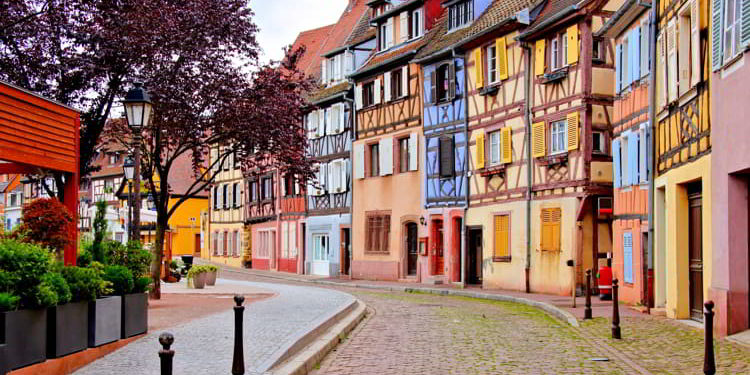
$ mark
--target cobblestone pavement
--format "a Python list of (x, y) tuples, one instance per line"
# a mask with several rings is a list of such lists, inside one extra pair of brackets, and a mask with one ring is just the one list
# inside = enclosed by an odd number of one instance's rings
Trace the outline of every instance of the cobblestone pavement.
[[(273, 358), (299, 335), (318, 325), (319, 321), (333, 313), (353, 299), (350, 295), (332, 290), (306, 286), (295, 286), (276, 283), (220, 280), (219, 283), (250, 286), (267, 290), (279, 294), (275, 297), (248, 305), (244, 313), (245, 363), (249, 374), (260, 373), (266, 370)], [(227, 374), (231, 369), (233, 348), (234, 312), (230, 309), (223, 312), (192, 321), (168, 330), (176, 336), (173, 348), (176, 352), (174, 360), (174, 373), (182, 375), (193, 374)], [(159, 374), (158, 337), (163, 331), (153, 331), (144, 337), (76, 372), (83, 375), (96, 374), (118, 375), (123, 374)]]

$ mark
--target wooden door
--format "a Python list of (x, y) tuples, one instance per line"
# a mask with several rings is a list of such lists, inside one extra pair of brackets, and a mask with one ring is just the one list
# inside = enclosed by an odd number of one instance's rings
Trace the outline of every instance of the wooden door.
[(690, 193), (688, 197), (689, 203), (689, 277), (690, 307), (691, 319), (701, 321), (703, 320), (703, 265), (702, 242), (702, 201), (700, 188)]
[(467, 282), (470, 284), (482, 284), (482, 229), (470, 229), (468, 242), (469, 244), (468, 250), (467, 275)]
[(417, 223), (407, 223), (406, 226), (407, 238), (406, 236), (407, 254), (407, 274), (411, 276), (416, 275), (417, 270), (418, 248), (418, 242)]
[(350, 263), (350, 228), (342, 228), (340, 234), (341, 238), (340, 251), (340, 263), (341, 267), (340, 272), (343, 275), (349, 275)]
[(200, 257), (201, 255), (201, 235), (199, 234), (195, 234), (194, 237), (194, 256), (196, 257)]
[(443, 232), (443, 220), (435, 220), (434, 223), (435, 232), (434, 238), (435, 248), (435, 266), (434, 275), (444, 275), (444, 255)]

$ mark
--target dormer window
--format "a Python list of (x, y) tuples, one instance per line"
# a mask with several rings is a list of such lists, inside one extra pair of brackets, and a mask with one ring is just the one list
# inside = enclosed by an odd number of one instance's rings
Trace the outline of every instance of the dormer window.
[(470, 1), (461, 1), (453, 4), (449, 6), (449, 30), (455, 29), (465, 25), (469, 23), (473, 20), (473, 1), (469, 0)]
[(409, 37), (409, 39), (417, 38), (422, 36), (424, 31), (423, 28), (423, 17), (422, 8), (419, 8), (410, 12)]
[(380, 25), (379, 45), (379, 49), (381, 50), (385, 50), (388, 48), (387, 37), (388, 31), (388, 27), (387, 23), (385, 23)]

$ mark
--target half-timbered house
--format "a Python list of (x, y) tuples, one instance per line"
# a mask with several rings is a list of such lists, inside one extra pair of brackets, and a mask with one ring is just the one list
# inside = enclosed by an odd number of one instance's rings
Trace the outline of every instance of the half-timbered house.
[[(377, 49), (363, 65), (351, 76), (355, 84), (356, 121), (353, 148), (354, 179), (353, 186), (354, 201), (352, 210), (353, 242), (352, 275), (357, 278), (396, 280), (409, 278), (416, 280), (420, 270), (417, 252), (420, 233), (420, 219), (422, 212), (423, 157), (419, 145), (422, 141), (422, 88), (420, 66), (411, 61), (427, 41), (426, 35), (442, 12), (439, 0), (412, 0), (393, 5), (388, 1), (376, 0), (368, 3), (372, 13), (371, 25), (377, 30)], [(441, 253), (436, 261), (443, 262)], [(426, 244), (421, 244), (426, 256)]]
[(526, 208), (509, 217), (509, 233), (524, 236), (523, 231), (515, 231), (515, 225), (525, 223), (525, 249), (520, 252), (525, 268), (525, 276), (517, 274), (509, 288), (568, 295), (576, 285), (581, 283), (584, 269), (592, 269), (595, 276), (600, 264), (611, 250), (611, 222), (609, 216), (612, 193), (611, 155), (594, 149), (595, 139), (606, 138), (611, 130), (613, 95), (613, 45), (609, 39), (594, 39), (594, 34), (623, 2), (616, 0), (548, 0), (528, 27), (517, 38), (528, 55), (525, 77), (527, 88), (526, 106), (527, 114), (525, 151), (528, 159), (525, 171), (529, 189), (525, 191)]
[(711, 74), (711, 46), (707, 31), (711, 21), (707, 11), (711, 9), (709, 0), (673, 0), (657, 2), (657, 27), (655, 68), (656, 74), (655, 118), (653, 132), (655, 156), (654, 232), (655, 236), (654, 264), (655, 268), (655, 305), (666, 309), (667, 317), (703, 321), (703, 304), (712, 278), (711, 209), (711, 127), (709, 85)]
[[(648, 194), (651, 177), (649, 168), (651, 135), (649, 117), (650, 43), (650, 4), (634, 0), (628, 0), (594, 36), (598, 38), (607, 38), (615, 42), (615, 96), (612, 129), (611, 154), (613, 158), (614, 197), (613, 206), (613, 245), (612, 266), (614, 274), (620, 281), (619, 298), (626, 303), (646, 305), (652, 292), (646, 287), (652, 284), (647, 281), (653, 278), (651, 265), (648, 261), (648, 217), (649, 207)], [(601, 137), (594, 136), (593, 151), (606, 154), (608, 145)]]
[[(351, 172), (351, 146), (354, 133), (354, 102), (352, 86), (346, 77), (362, 65), (375, 47), (375, 30), (369, 27), (370, 11), (363, 0), (351, 0), (335, 26), (326, 44), (321, 65), (321, 87), (309, 95), (310, 110), (305, 117), (305, 123), (308, 133), (308, 155), (317, 161), (318, 172), (316, 181), (310, 181), (307, 187), (307, 217), (304, 224), (303, 239), (305, 244), (304, 265), (305, 273), (326, 276), (349, 275), (351, 255), (351, 209), (352, 205)], [(287, 229), (290, 242), (296, 235), (296, 227), (282, 228), (282, 240)]]

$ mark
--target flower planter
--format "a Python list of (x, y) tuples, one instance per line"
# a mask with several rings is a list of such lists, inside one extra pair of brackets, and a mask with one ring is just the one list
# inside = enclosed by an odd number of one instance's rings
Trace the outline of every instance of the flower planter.
[(96, 347), (108, 343), (116, 341), (121, 338), (121, 329), (122, 299), (120, 296), (113, 296), (96, 299), (95, 301), (89, 302), (88, 311), (88, 347)]
[(123, 339), (147, 332), (148, 316), (147, 312), (148, 302), (148, 293), (135, 293), (122, 296), (122, 319), (121, 336)]
[(196, 289), (203, 289), (205, 285), (206, 279), (206, 273), (200, 273), (198, 274), (197, 274), (192, 278), (193, 286)]
[(78, 302), (76, 303), (69, 303), (48, 308), (47, 315), (47, 358), (55, 358), (86, 349), (88, 342), (88, 302)]
[(213, 286), (215, 285), (218, 271), (210, 271), (205, 274), (206, 276), (205, 284), (208, 286)]
[(6, 366), (11, 370), (46, 360), (46, 355), (47, 313), (47, 309), (39, 309), (35, 310), (22, 310), (0, 313), (0, 329), (1, 327), (0, 337), (4, 337), (6, 362)]

